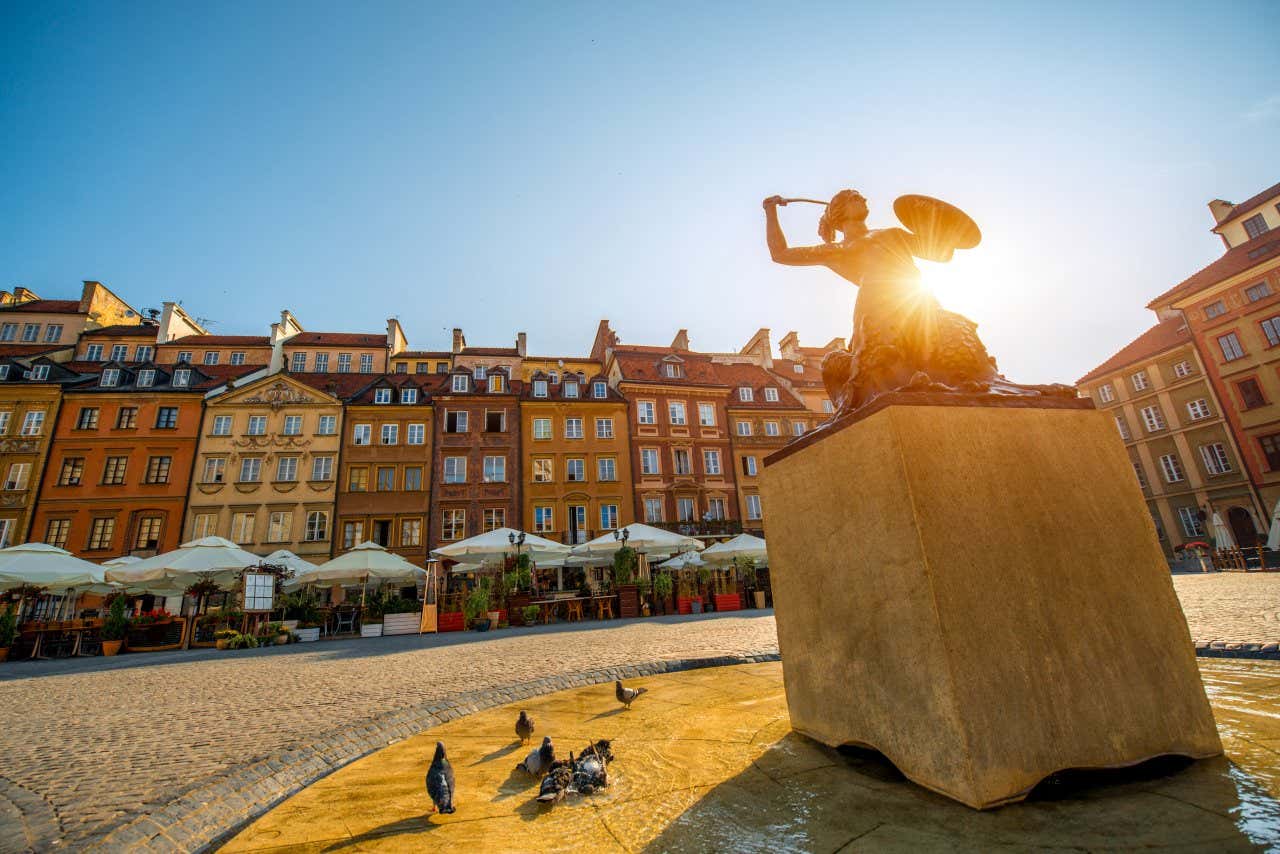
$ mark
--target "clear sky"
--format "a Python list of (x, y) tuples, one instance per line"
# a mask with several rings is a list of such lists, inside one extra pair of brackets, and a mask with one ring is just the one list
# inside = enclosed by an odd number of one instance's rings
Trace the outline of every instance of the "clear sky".
[[(872, 202), (872, 225), (893, 225), (892, 199), (908, 191), (940, 196), (966, 209), (984, 229), (984, 243), (932, 277), (943, 305), (972, 315), (1006, 375), (1024, 381), (1073, 381), (1151, 323), (1144, 303), (1221, 253), (1204, 203), (1217, 196), (1238, 202), (1280, 179), (1280, 3), (853, 3), (490, 4), (267, 2), (77, 4), (0, 2), (0, 286), (26, 285), (47, 297), (76, 297), (82, 279), (101, 279), (140, 309), (174, 298), (220, 333), (263, 333), (286, 306), (311, 330), (380, 331), (397, 314), (416, 348), (446, 348), (454, 325), (475, 345), (504, 345), (526, 329), (533, 354), (584, 353), (600, 318), (609, 317), (625, 343), (665, 343), (683, 326), (697, 349), (737, 349), (762, 325), (814, 345), (848, 333), (855, 290), (828, 272), (775, 267), (765, 252), (760, 199), (775, 193), (827, 197), (843, 186), (859, 188)], [(792, 242), (815, 242), (816, 206), (793, 206), (783, 216)]]

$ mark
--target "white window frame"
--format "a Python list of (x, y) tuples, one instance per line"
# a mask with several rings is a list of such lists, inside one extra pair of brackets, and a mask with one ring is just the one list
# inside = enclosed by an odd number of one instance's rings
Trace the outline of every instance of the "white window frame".
[(656, 402), (648, 400), (637, 400), (637, 423), (644, 425), (652, 425), (656, 424)]
[(1163, 415), (1158, 405), (1153, 404), (1142, 409), (1141, 413), (1147, 433), (1154, 433), (1166, 429), (1167, 424)]
[(1175, 454), (1167, 454), (1160, 457), (1159, 460), (1164, 478), (1166, 483), (1173, 484), (1185, 480), (1185, 471), (1183, 470), (1180, 462)]
[(1201, 398), (1188, 402), (1186, 405), (1190, 421), (1197, 421), (1206, 419), (1212, 417), (1212, 412), (1208, 404), (1207, 399)]
[(467, 481), (467, 458), (464, 456), (449, 456), (444, 458), (443, 467), (443, 482), (446, 484), (465, 484)]

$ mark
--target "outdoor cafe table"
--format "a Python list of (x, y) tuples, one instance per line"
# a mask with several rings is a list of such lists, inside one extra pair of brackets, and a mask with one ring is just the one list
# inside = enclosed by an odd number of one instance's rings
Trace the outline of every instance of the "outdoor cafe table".
[(29, 659), (47, 658), (41, 655), (45, 637), (56, 634), (73, 633), (75, 638), (71, 654), (78, 657), (84, 631), (101, 629), (103, 621), (99, 619), (30, 622), (20, 625), (19, 636), (35, 634), (35, 639)]
[(598, 619), (600, 618), (600, 605), (602, 601), (615, 598), (610, 595), (557, 597), (532, 601), (528, 604), (539, 606), (541, 612), (542, 622), (547, 624), (559, 605), (564, 603), (589, 601), (595, 604), (594, 610)]

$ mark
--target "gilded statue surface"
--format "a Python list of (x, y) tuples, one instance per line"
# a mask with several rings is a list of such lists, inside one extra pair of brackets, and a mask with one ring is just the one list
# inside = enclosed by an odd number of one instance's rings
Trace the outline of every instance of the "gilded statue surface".
[(1033, 386), (1014, 384), (1002, 376), (979, 338), (976, 324), (962, 315), (942, 309), (936, 298), (922, 287), (915, 258), (948, 262), (957, 249), (974, 248), (982, 237), (977, 225), (960, 209), (932, 197), (913, 195), (899, 197), (893, 208), (906, 228), (869, 229), (866, 223), (869, 210), (865, 197), (853, 189), (839, 191), (826, 205), (817, 228), (822, 244), (790, 247), (779, 223), (777, 208), (795, 201), (813, 201), (772, 196), (764, 200), (767, 244), (773, 261), (790, 266), (825, 266), (859, 288), (848, 349), (829, 353), (822, 364), (823, 381), (838, 416), (851, 413), (888, 391), (905, 391), (977, 395), (1040, 395), (1075, 396), (1068, 386)]

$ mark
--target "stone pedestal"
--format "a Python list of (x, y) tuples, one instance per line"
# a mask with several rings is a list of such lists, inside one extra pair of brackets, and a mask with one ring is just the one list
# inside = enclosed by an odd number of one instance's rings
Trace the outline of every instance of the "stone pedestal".
[(851, 744), (878, 749), (913, 781), (978, 809), (1022, 799), (1044, 777), (1062, 769), (1120, 767), (1169, 753), (1199, 758), (1221, 754), (1221, 746), (1195, 662), (1193, 645), (1136, 478), (1112, 420), (1081, 401), (999, 404), (989, 398), (955, 406), (955, 399), (902, 395), (794, 443), (767, 460), (762, 483), (779, 640), (793, 728), (831, 746)]

